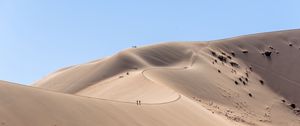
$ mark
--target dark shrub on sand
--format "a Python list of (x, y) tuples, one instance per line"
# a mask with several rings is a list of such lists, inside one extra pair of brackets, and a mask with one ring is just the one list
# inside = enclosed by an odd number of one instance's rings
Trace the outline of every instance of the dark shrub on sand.
[(228, 59), (232, 59), (232, 57), (231, 56), (227, 56)]
[(234, 81), (236, 85), (240, 84), (236, 81)]
[(234, 58), (235, 57), (235, 53), (233, 52), (231, 52), (231, 54)]
[(213, 51), (211, 51), (211, 54), (216, 57), (218, 55)]
[(296, 105), (294, 104), (290, 104), (290, 105), (294, 110), (296, 107)]
[(227, 62), (227, 58), (221, 55), (220, 56), (219, 54), (218, 59), (223, 62)]
[(249, 52), (247, 50), (243, 50), (242, 53), (247, 54)]
[(236, 63), (231, 61), (230, 64), (231, 66), (235, 67), (239, 67), (239, 64)]
[(263, 86), (264, 82), (263, 80), (259, 80), (259, 81)]
[(253, 97), (253, 95), (251, 93), (247, 94), (251, 97)]
[(271, 51), (265, 51), (264, 54), (268, 57), (270, 57), (272, 53)]

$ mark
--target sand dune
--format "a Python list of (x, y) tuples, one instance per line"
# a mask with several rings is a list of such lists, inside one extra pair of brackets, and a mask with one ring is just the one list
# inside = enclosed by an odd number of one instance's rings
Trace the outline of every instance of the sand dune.
[[(148, 126), (158, 125), (163, 126), (167, 125), (174, 126), (192, 126), (196, 125), (215, 126), (296, 126), (300, 125), (300, 83), (299, 73), (300, 69), (300, 30), (281, 31), (256, 34), (206, 42), (175, 42), (128, 49), (108, 58), (61, 69), (36, 82), (33, 86), (24, 86), (3, 81), (0, 84), (0, 121), (1, 125), (22, 126), (41, 126), (45, 125), (60, 126), (90, 126), (97, 125), (112, 126), (116, 125), (129, 126), (139, 125)], [(136, 100), (141, 100), (141, 105), (137, 105)]]

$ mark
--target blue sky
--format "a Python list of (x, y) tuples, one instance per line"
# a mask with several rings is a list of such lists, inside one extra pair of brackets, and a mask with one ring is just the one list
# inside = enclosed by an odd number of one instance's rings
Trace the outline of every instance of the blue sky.
[(133, 45), (146, 45), (169, 41), (198, 41), (212, 40), (253, 33), (271, 31), (300, 28), (300, 0), (291, 1), (287, 0), (193, 0), (151, 0), (147, 1), (141, 0), (118, 0), (38, 0), (0, 0), (0, 80), (5, 80), (25, 84), (29, 84), (62, 67), (86, 62), (114, 54)]

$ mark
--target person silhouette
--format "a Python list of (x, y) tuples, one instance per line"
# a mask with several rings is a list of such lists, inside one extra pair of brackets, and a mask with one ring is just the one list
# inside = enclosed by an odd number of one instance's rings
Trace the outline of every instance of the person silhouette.
[(139, 101), (137, 99), (136, 104), (139, 105)]

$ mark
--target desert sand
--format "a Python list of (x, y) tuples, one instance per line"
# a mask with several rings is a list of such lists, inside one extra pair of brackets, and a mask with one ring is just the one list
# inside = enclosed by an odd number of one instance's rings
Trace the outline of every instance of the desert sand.
[(300, 30), (280, 31), (240, 36), (226, 39), (201, 42), (172, 42), (140, 47), (129, 48), (115, 55), (103, 59), (64, 68), (52, 73), (36, 82), (31, 86), (27, 86), (0, 80), (0, 125), (7, 126), (300, 126), (300, 37)]

